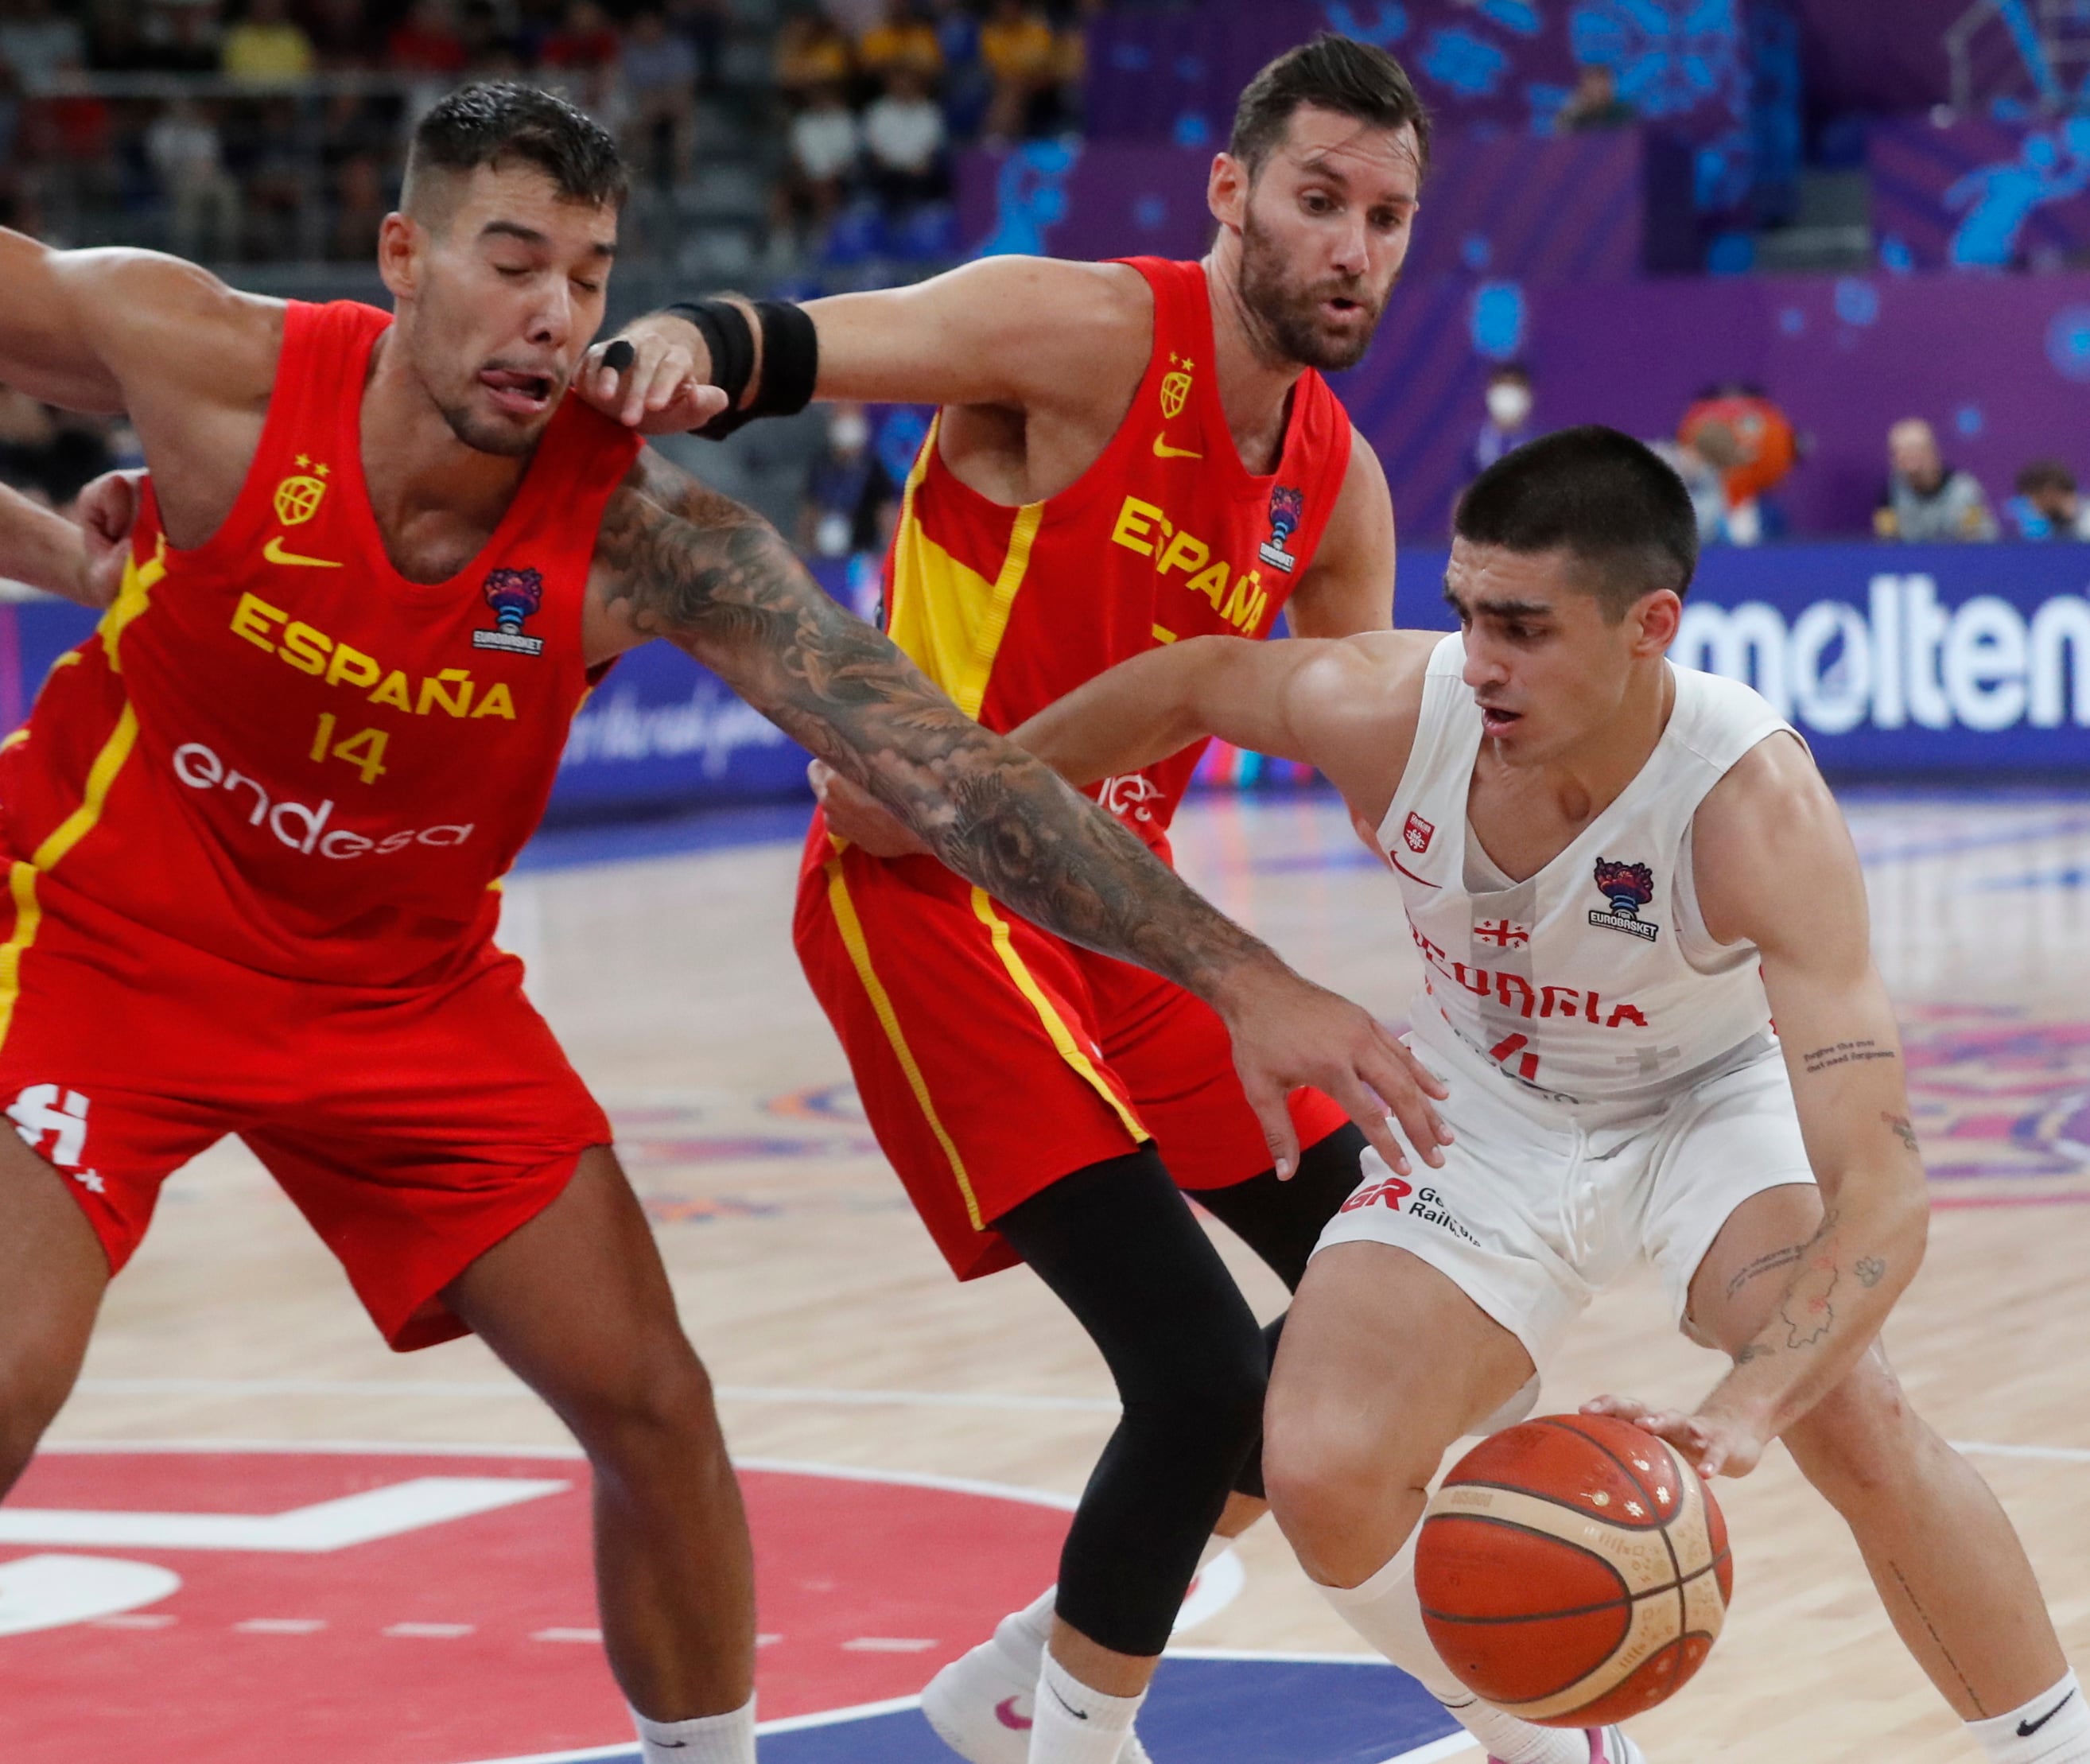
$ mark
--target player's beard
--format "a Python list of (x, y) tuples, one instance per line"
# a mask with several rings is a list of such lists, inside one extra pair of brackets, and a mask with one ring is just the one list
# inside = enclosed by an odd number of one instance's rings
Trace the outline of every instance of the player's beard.
[(545, 414), (525, 428), (475, 411), (467, 402), (438, 402), (437, 408), (454, 436), (462, 444), (475, 451), (502, 457), (519, 458), (529, 454), (536, 446), (557, 407), (556, 399)]
[[(1239, 294), (1245, 306), (1262, 326), (1271, 345), (1285, 359), (1322, 371), (1338, 371), (1355, 366), (1366, 354), (1385, 306), (1385, 292), (1375, 298), (1362, 278), (1332, 277), (1303, 285), (1290, 278), (1284, 249), (1258, 223), (1251, 205), (1243, 221)], [(1323, 301), (1339, 297), (1355, 301), (1365, 312), (1365, 321), (1354, 334), (1331, 335), (1320, 321), (1319, 309)]]

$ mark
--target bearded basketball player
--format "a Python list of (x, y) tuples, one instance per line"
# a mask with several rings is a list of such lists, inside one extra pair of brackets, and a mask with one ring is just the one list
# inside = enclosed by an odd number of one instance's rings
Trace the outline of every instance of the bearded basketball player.
[[(1404, 71), (1382, 51), (1331, 37), (1281, 57), (1249, 86), (1208, 188), (1218, 237), (1202, 263), (987, 260), (910, 289), (813, 301), (819, 397), (941, 406), (910, 478), (885, 577), (886, 626), (897, 643), (987, 726), (1004, 729), (1117, 660), (1207, 632), (1264, 637), (1283, 611), (1294, 630), (1331, 638), (1390, 626), (1395, 533), (1384, 475), (1320, 375), (1361, 359), (1406, 252), (1426, 153), (1427, 118)], [(1210, 1011), (1181, 990), (1034, 928), (912, 842), (845, 780), (822, 773), (795, 923), (801, 963), (845, 1046), (874, 1131), (957, 1276), (969, 1280), (1024, 1260), (1065, 1302), (1103, 1352), (1125, 1407), (1069, 1534), (1058, 1586), (928, 1686), (923, 1709), (942, 1737), (975, 1764), (1096, 1764), (1145, 1756), (1129, 1726), (1189, 1581), (1236, 1479), (1245, 1491), (1223, 1522), (1237, 1532), (1260, 1512), (1256, 1440), (1269, 1352), (1246, 1303), (1177, 1190), (1189, 1188), (1293, 1286), (1321, 1227), (1355, 1185), (1362, 1141), (1322, 1095), (1295, 1094), (1291, 1112), (1307, 1151), (1295, 1174), (1256, 1129)], [(681, 388), (716, 381), (747, 415), (761, 411), (768, 379), (739, 303), (713, 300), (628, 330), (637, 364), (583, 392), (639, 427), (672, 426)], [(1159, 853), (1197, 759), (1190, 751), (1101, 783), (1099, 799)]]
[(1894, 1018), (1872, 959), (1864, 881), (1843, 817), (1801, 741), (1750, 688), (1667, 662), (1697, 554), (1692, 506), (1682, 481), (1638, 441), (1587, 428), (1533, 441), (1481, 474), (1460, 501), (1445, 591), (1464, 635), (1402, 634), (1258, 646), (1216, 637), (1135, 658), (1014, 731), (1074, 782), (1139, 769), (1211, 734), (1318, 766), (1342, 793), (1361, 836), (1391, 868), (1426, 982), (1412, 1008), (1414, 1046), (1447, 1086), (1448, 1161), (1425, 1183), (1365, 1158), (1369, 1177), (1325, 1233), (1295, 1301), (1270, 1391), (1266, 1470), (1278, 1518), (1308, 1572), (1357, 1632), (1441, 1696), (1501, 1764), (1624, 1764), (1641, 1753), (1621, 1733), (1542, 1730), (1469, 1701), (1429, 1643), (1413, 1585), (1413, 1536), (1444, 1449), (1529, 1383), (1593, 1293), (1642, 1253), (1659, 1268), (1681, 1329), (1735, 1363), (1695, 1413), (1659, 1413), (1616, 1397), (1589, 1405), (1661, 1434), (1707, 1474), (1746, 1474), (1776, 1438), (1850, 1525), (1893, 1623), (1924, 1670), (1995, 1764), (2084, 1764), (2090, 1723), (2018, 1537), (1978, 1474), (1911, 1410), (1878, 1345), (1879, 1330), (1922, 1260), (1929, 1207)]
[[(1045, 769), (965, 717), (890, 643), (823, 596), (774, 532), (564, 393), (600, 320), (625, 183), (613, 140), (577, 109), (518, 86), (475, 85), (444, 98), (416, 129), (402, 210), (384, 222), (379, 264), (397, 311), (252, 299), (179, 260), (131, 251), (58, 252), (0, 231), (0, 377), (50, 402), (131, 415), (149, 463), (118, 594), (93, 639), (62, 660), (0, 759), (0, 837), (9, 883), (0, 935), (0, 1097), (19, 1134), (0, 1134), (0, 1490), (14, 1482), (75, 1378), (101, 1292), (139, 1242), (166, 1175), (227, 1134), (239, 1134), (316, 1226), (389, 1344), (405, 1351), (474, 1330), (570, 1425), (592, 1462), (603, 1635), (653, 1764), (752, 1764), (754, 1623), (748, 1535), (703, 1369), (681, 1331), (656, 1249), (609, 1147), (609, 1125), (522, 995), (519, 964), (493, 945), (499, 880), (544, 807), (574, 709), (617, 655), (656, 635), (678, 643), (901, 818), (961, 875), (1060, 936), (1155, 968), (1210, 1001), (1235, 1035), (1243, 1082), (1282, 1145), (1291, 1086), (1330, 1086), (1398, 1155), (1379, 1098), (1430, 1119), (1403, 1061), (1365, 1014), (1300, 980)], [(789, 332), (772, 338), (772, 368), (794, 374)]]

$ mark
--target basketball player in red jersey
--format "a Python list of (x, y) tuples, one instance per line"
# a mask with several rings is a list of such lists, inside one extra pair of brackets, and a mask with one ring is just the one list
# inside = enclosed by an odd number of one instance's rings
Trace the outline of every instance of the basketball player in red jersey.
[(0, 1134), (0, 1490), (12, 1483), (73, 1383), (103, 1288), (140, 1240), (164, 1177), (227, 1133), (239, 1134), (320, 1230), (391, 1345), (406, 1350), (475, 1329), (570, 1424), (592, 1461), (603, 1632), (653, 1764), (751, 1764), (753, 1620), (748, 1537), (703, 1370), (684, 1337), (645, 1221), (609, 1149), (609, 1125), (521, 992), (519, 965), (492, 945), (498, 882), (542, 811), (574, 709), (604, 665), (650, 636), (674, 640), (899, 815), (960, 872), (1056, 933), (1156, 968), (1213, 1001), (1235, 1032), (1244, 1081), (1284, 1141), (1285, 1091), (1314, 1082), (1346, 1098), (1391, 1151), (1381, 1098), (1426, 1131), (1427, 1102), (1365, 1014), (1302, 983), (1039, 766), (961, 715), (892, 644), (822, 596), (773, 531), (563, 393), (600, 320), (624, 183), (613, 141), (583, 114), (544, 94), (494, 84), (452, 93), (417, 127), (402, 213), (385, 221), (379, 261), (398, 312), (250, 299), (180, 261), (131, 251), (60, 252), (0, 231), (0, 378), (73, 408), (130, 412), (149, 463), (120, 591), (95, 637), (62, 660), (0, 759), (0, 1102), (19, 1135)]
[[(1426, 151), (1426, 117), (1397, 62), (1355, 41), (1327, 37), (1275, 61), (1243, 93), (1230, 144), (1210, 175), (1217, 242), (1202, 263), (987, 260), (910, 289), (815, 300), (819, 397), (941, 406), (909, 480), (886, 574), (886, 626), (897, 643), (990, 728), (1008, 729), (1119, 660), (1202, 633), (1264, 637), (1284, 610), (1295, 630), (1335, 638), (1390, 626), (1395, 532), (1384, 475), (1318, 372), (1361, 359), (1405, 254)], [(1324, 1096), (1295, 1094), (1292, 1113), (1307, 1151), (1295, 1175), (1258, 1131), (1210, 1011), (1175, 986), (1069, 946), (921, 850), (842, 779), (826, 777), (803, 872), (795, 936), (804, 970), (844, 1043), (874, 1130), (956, 1274), (969, 1279), (1026, 1260), (1081, 1319), (1110, 1363), (1125, 1411), (1073, 1523), (1056, 1590), (931, 1683), (923, 1709), (949, 1745), (981, 1764), (1092, 1764), (1143, 1756), (1129, 1724), (1236, 1478), (1251, 1497), (1267, 1349), (1246, 1303), (1176, 1190), (1187, 1187), (1295, 1284), (1320, 1228), (1356, 1185), (1361, 1140)], [(673, 424), (676, 398), (715, 377), (753, 409), (764, 376), (731, 363), (730, 320), (716, 302), (633, 326), (637, 364), (583, 391), (636, 425)], [(1194, 748), (1098, 788), (1103, 802), (1159, 852), (1198, 755)], [(1245, 1498), (1224, 1518), (1237, 1531), (1261, 1508)]]

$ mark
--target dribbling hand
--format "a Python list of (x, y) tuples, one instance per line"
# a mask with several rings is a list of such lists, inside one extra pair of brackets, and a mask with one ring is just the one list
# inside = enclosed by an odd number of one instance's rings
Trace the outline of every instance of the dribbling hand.
[(673, 332), (656, 329), (641, 318), (614, 338), (597, 344), (589, 351), (573, 384), (574, 394), (596, 410), (646, 436), (684, 432), (702, 427), (725, 409), (727, 394), (707, 381), (688, 344)]
[(1702, 1477), (1744, 1477), (1757, 1467), (1770, 1441), (1761, 1431), (1743, 1419), (1709, 1409), (1691, 1413), (1675, 1409), (1657, 1409), (1633, 1399), (1606, 1395), (1583, 1405), (1581, 1412), (1619, 1418), (1662, 1439), (1680, 1452)]

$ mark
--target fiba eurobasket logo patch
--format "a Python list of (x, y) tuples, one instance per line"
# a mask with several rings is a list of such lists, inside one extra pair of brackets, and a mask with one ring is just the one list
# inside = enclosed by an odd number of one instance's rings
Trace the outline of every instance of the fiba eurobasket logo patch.
[(545, 640), (522, 631), (523, 623), (540, 609), (544, 587), (540, 573), (534, 569), (497, 568), (489, 572), (482, 592), (497, 620), (496, 628), (475, 630), (471, 638), (474, 648), (534, 656), (541, 655)]
[(1659, 925), (1639, 917), (1639, 910), (1652, 900), (1654, 890), (1652, 870), (1645, 863), (1605, 859), (1598, 857), (1593, 867), (1596, 886), (1610, 902), (1610, 910), (1591, 910), (1588, 916), (1590, 925), (1620, 931), (1650, 942), (1658, 938)]
[(1280, 485), (1273, 488), (1269, 506), (1270, 538), (1258, 548), (1258, 556), (1264, 561), (1290, 574), (1296, 569), (1297, 558), (1288, 549), (1288, 541), (1304, 521), (1304, 491), (1295, 487)]

